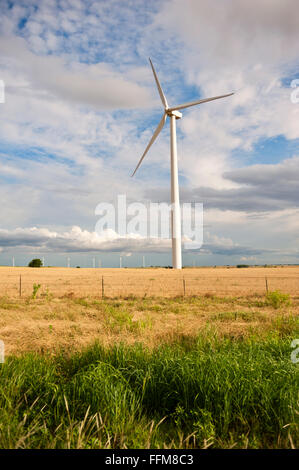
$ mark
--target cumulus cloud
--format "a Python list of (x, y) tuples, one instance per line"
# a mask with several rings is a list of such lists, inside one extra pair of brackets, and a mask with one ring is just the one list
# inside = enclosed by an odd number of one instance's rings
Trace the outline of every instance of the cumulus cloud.
[(142, 237), (135, 234), (129, 234), (125, 236), (121, 236), (111, 229), (104, 231), (100, 234), (83, 230), (78, 226), (74, 226), (70, 231), (58, 232), (51, 231), (47, 229), (34, 227), (30, 228), (17, 228), (13, 230), (0, 229), (0, 246), (5, 249), (14, 247), (25, 251), (34, 248), (44, 252), (70, 252), (79, 253), (100, 251), (121, 252), (137, 252), (141, 251), (150, 252), (162, 252), (170, 248), (170, 240), (166, 239), (162, 240)]
[[(0, 248), (5, 251), (16, 250), (26, 252), (33, 250), (46, 253), (71, 253), (108, 252), (124, 254), (126, 256), (130, 256), (134, 253), (165, 253), (171, 250), (171, 239), (151, 238), (143, 237), (137, 234), (132, 233), (122, 236), (110, 229), (108, 229), (100, 233), (83, 230), (78, 226), (74, 226), (71, 230), (62, 232), (56, 232), (43, 228), (32, 227), (30, 228), (18, 228), (11, 230), (0, 229)], [(207, 240), (201, 249), (191, 250), (184, 250), (189, 253), (196, 252), (233, 256), (238, 255), (250, 255), (266, 253), (272, 250), (259, 250), (235, 244), (231, 239), (217, 236), (207, 233)]]

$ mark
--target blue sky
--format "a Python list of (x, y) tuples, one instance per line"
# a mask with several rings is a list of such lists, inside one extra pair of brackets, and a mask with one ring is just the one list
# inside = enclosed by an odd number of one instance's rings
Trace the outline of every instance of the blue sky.
[(130, 177), (163, 113), (148, 60), (152, 58), (165, 93), (170, 104), (237, 91), (232, 97), (185, 110), (177, 126), (181, 201), (186, 202), (196, 201), (204, 204), (204, 244), (197, 252), (183, 251), (183, 263), (191, 265), (289, 263), (298, 263), (299, 129), (299, 100), (291, 101), (291, 81), (298, 78), (298, 51), (299, 29), (296, 0), (265, 0), (241, 1), (173, 0), (149, 1), (26, 0), (8, 1), (1, 2), (0, 77), (6, 84), (6, 101), (0, 105), (0, 187), (1, 203), (0, 242), (0, 264), (10, 264), (14, 255), (16, 264), (25, 264), (34, 256), (44, 256), (46, 264), (66, 265), (68, 255), (72, 265), (92, 266), (94, 257), (105, 266), (119, 266), (119, 255), (127, 266), (141, 265), (144, 254), (148, 265), (171, 264), (170, 245), (146, 238), (137, 242), (131, 237), (118, 237), (117, 231), (107, 238), (95, 233), (97, 203), (115, 201), (118, 194), (125, 194), (130, 202), (169, 201), (170, 184), (169, 165), (169, 129), (167, 124), (134, 178)]

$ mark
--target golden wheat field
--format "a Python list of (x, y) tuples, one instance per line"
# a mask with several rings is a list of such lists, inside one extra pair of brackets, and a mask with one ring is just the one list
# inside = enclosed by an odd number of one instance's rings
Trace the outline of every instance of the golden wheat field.
[[(21, 353), (25, 351), (54, 352), (60, 349), (75, 351), (92, 343), (97, 340), (107, 345), (123, 342), (130, 344), (140, 342), (150, 347), (184, 338), (188, 341), (207, 329), (214, 329), (219, 334), (236, 338), (254, 333), (261, 335), (272, 332), (292, 332), (298, 327), (299, 313), (299, 267), (259, 268), (205, 268), (185, 269), (180, 272), (164, 269), (82, 269), (60, 268), (15, 268), (1, 267), (0, 272), (0, 339), (5, 342), (5, 355)], [(277, 289), (283, 294), (277, 298), (266, 298), (266, 277), (270, 294)], [(21, 298), (19, 294), (20, 274), (22, 282)], [(104, 282), (104, 298), (102, 298), (102, 278)], [(32, 289), (34, 284), (41, 286), (36, 290)]]

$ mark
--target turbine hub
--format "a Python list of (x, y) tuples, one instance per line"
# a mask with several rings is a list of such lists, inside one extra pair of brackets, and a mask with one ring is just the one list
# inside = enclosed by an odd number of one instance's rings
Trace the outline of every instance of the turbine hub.
[(180, 111), (174, 110), (172, 111), (167, 112), (168, 116), (175, 116), (177, 120), (178, 119), (181, 119), (182, 117), (182, 113), (178, 112)]

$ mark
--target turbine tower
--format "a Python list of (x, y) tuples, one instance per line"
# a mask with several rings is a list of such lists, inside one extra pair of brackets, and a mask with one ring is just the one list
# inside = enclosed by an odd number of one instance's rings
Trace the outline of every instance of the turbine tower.
[(182, 114), (178, 111), (186, 108), (225, 97), (233, 95), (234, 93), (227, 94), (199, 100), (179, 105), (173, 107), (169, 107), (151, 60), (149, 59), (150, 63), (158, 90), (164, 109), (163, 115), (151, 139), (137, 165), (132, 175), (134, 176), (150, 148), (163, 128), (168, 115), (170, 119), (170, 138), (171, 184), (171, 221), (172, 243), (172, 264), (174, 269), (182, 269), (181, 239), (181, 220), (179, 196), (178, 171), (177, 156), (176, 122), (177, 119), (182, 119)]

